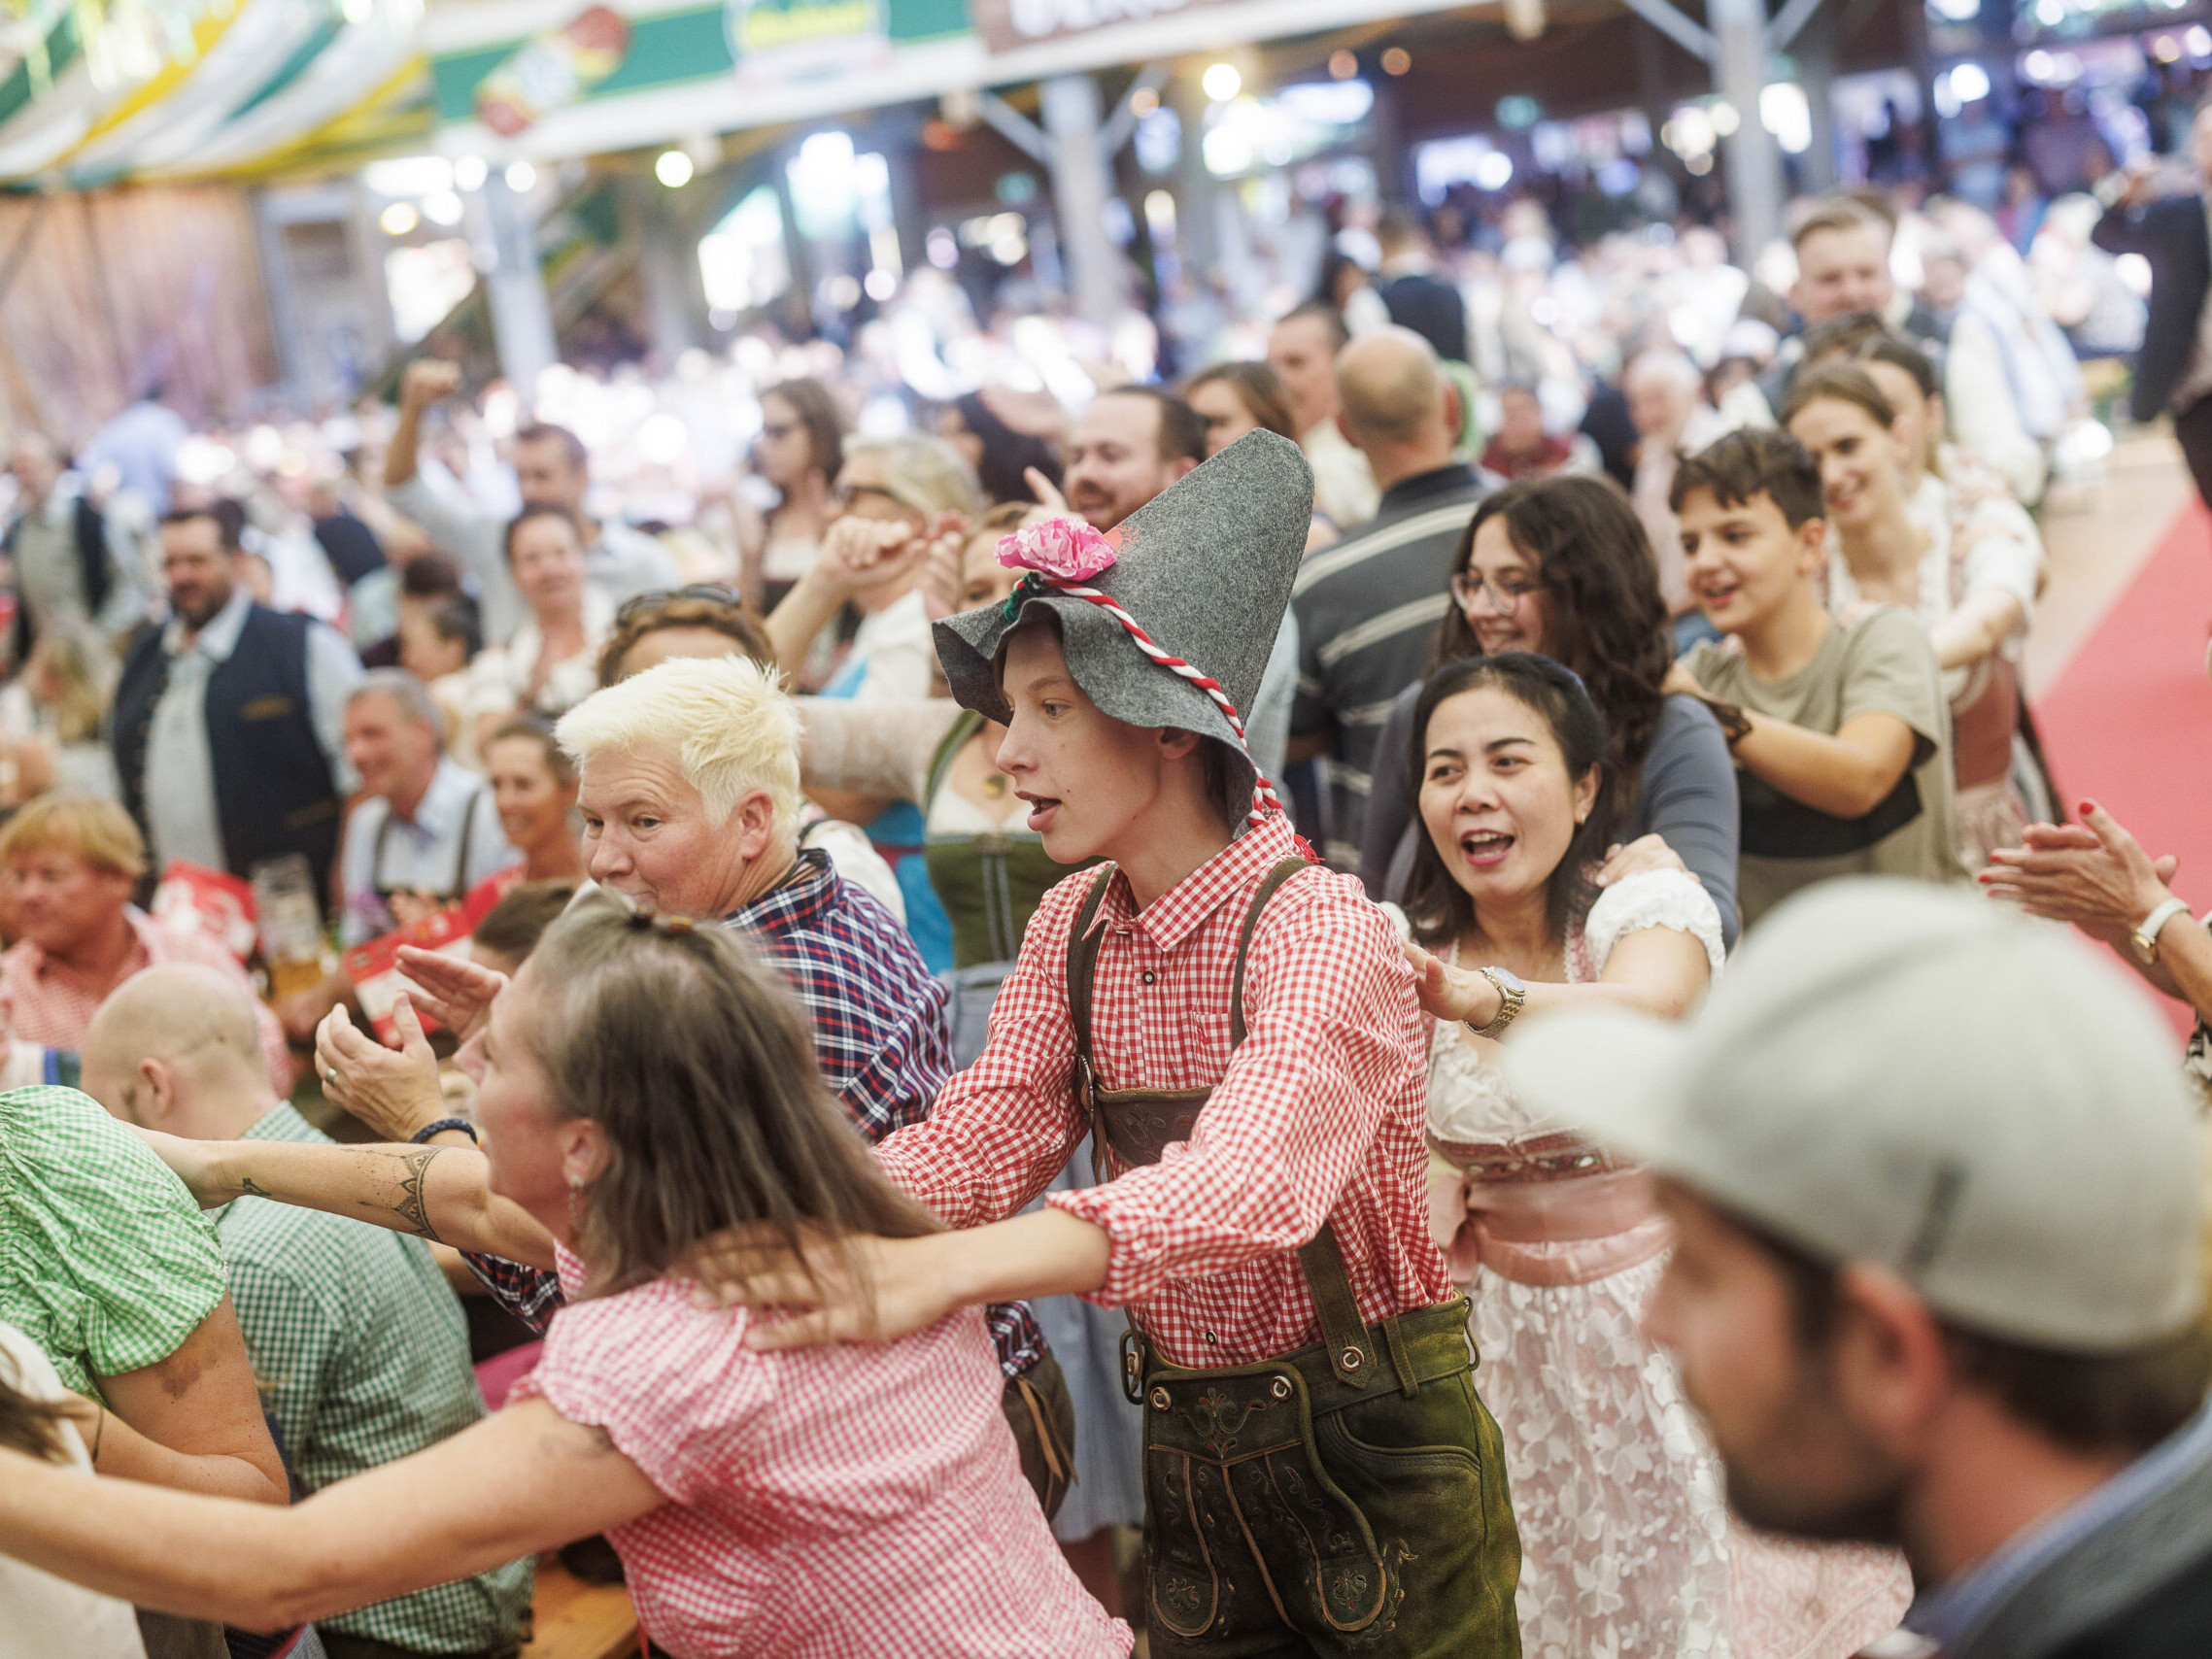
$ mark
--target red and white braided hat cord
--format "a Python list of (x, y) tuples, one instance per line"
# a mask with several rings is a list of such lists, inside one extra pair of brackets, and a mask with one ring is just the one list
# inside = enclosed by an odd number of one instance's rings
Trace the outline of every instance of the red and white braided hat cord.
[(1109, 595), (1094, 588), (1062, 580), (1042, 571), (1035, 573), (1057, 592), (1082, 598), (1102, 608), (1119, 622), (1147, 659), (1195, 685), (1221, 711), (1254, 767), (1255, 777), (1252, 807), (1247, 814), (1247, 823), (1258, 826), (1271, 814), (1282, 814), (1283, 808), (1275, 789), (1250, 753), (1249, 744), (1240, 713), (1217, 681), (1193, 665), (1157, 645), (1139, 623)]

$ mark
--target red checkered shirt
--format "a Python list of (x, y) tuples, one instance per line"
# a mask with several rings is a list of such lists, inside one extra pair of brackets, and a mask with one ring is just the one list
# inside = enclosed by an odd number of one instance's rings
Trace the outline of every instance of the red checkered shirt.
[[(747, 1655), (747, 1659), (1122, 1659), (1133, 1637), (1084, 1591), (1057, 1548), (1021, 1469), (1001, 1406), (1002, 1378), (979, 1312), (966, 1308), (901, 1341), (755, 1354), (743, 1344), (750, 1314), (694, 1309), (685, 1282), (664, 1278), (624, 1293), (571, 1303), (554, 1317), (538, 1368), (517, 1384), (513, 1399), (541, 1396), (568, 1421), (600, 1427), (668, 1503), (609, 1534), (653, 1648), (679, 1656)], [(561, 1282), (571, 1297), (580, 1289), (579, 1262), (562, 1250)]]
[[(1109, 1182), (1046, 1201), (1106, 1230), (1112, 1240), (1106, 1279), (1090, 1301), (1130, 1306), (1165, 1360), (1193, 1367), (1251, 1364), (1317, 1342), (1319, 1325), (1294, 1250), (1332, 1222), (1364, 1317), (1372, 1321), (1445, 1301), (1454, 1293), (1425, 1218), (1425, 1042), (1412, 976), (1392, 927), (1353, 879), (1315, 866), (1294, 877), (1272, 900), (1250, 945), (1245, 991), (1247, 1036), (1231, 1061), (1228, 1003), (1236, 945), (1251, 896), (1275, 864), (1297, 851), (1290, 827), (1278, 816), (1248, 831), (1139, 913), (1124, 877), (1112, 881), (1093, 925), (1104, 932), (1092, 998), (1093, 1056), (1102, 1087), (1214, 1090), (1188, 1141), (1169, 1146), (1159, 1164), (1127, 1170), (1109, 1163)], [(1067, 1004), (1066, 943), (1092, 876), (1088, 871), (1056, 885), (1031, 920), (1017, 966), (996, 999), (984, 1054), (946, 1085), (928, 1120), (881, 1142), (879, 1155), (892, 1177), (956, 1228), (987, 1224), (1020, 1211), (1063, 1167), (1086, 1129), (1071, 1086), (1075, 1038)]]

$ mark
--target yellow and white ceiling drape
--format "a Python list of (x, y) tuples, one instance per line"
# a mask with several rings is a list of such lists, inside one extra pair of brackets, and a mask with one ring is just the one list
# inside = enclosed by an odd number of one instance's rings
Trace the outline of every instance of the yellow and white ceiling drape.
[(424, 0), (0, 0), (0, 183), (85, 187), (124, 178), (174, 179), (270, 174), (380, 147), (411, 125), (427, 131), (429, 117), (417, 37)]

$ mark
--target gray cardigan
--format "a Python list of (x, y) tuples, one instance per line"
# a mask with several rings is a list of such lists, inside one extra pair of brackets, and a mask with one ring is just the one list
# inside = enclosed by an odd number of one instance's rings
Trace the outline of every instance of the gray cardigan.
[[(1740, 924), (1736, 894), (1740, 814), (1735, 767), (1717, 719), (1699, 699), (1685, 695), (1668, 695), (1643, 764), (1635, 811), (1616, 835), (1623, 842), (1658, 832), (1699, 880), (1719, 909), (1726, 945), (1734, 947)], [(1420, 831), (1412, 788), (1413, 717), (1422, 687), (1417, 683), (1400, 694), (1377, 743), (1362, 836), (1359, 873), (1371, 898), (1402, 899)]]

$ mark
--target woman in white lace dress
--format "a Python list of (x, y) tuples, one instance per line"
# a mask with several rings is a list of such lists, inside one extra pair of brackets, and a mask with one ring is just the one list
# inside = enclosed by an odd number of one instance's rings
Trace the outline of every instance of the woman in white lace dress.
[(1667, 1358), (1642, 1337), (1639, 1318), (1661, 1271), (1669, 1236), (1645, 1174), (1524, 1111), (1501, 1080), (1496, 1041), (1517, 1016), (1598, 999), (1675, 1019), (1692, 1010), (1723, 962), (1719, 913), (1698, 882), (1661, 855), (1599, 892), (1591, 880), (1612, 830), (1604, 722), (1578, 678), (1548, 659), (1511, 654), (1448, 664), (1428, 683), (1416, 717), (1419, 816), (1427, 831), (1407, 895), (1424, 1005), (1438, 1017), (1431, 1052), (1432, 1220), (1468, 1296), (1484, 1397), (1501, 1428), (1524, 1555), (1517, 1604), (1527, 1659), (1841, 1659), (1895, 1624), (1907, 1598), (1902, 1563), (1881, 1552), (1803, 1548), (1750, 1539), (1727, 1515), (1719, 1465)]

